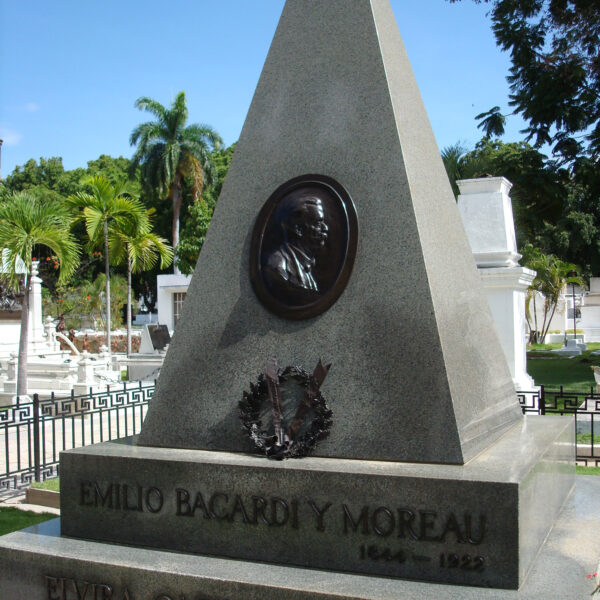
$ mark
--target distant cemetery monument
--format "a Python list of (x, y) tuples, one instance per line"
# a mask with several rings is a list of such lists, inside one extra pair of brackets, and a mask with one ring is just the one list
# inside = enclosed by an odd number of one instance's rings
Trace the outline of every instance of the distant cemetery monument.
[[(0, 541), (1, 584), (11, 598), (64, 598), (67, 590), (94, 589), (95, 598), (239, 599), (258, 598), (503, 598), (506, 590), (540, 591), (539, 576), (526, 584), (538, 553), (546, 572), (559, 571), (560, 557), (542, 547), (574, 483), (573, 423), (570, 418), (523, 418), (461, 220), (388, 0), (287, 0), (268, 55), (139, 438), (93, 445), (61, 454), (61, 536), (47, 529), (40, 548), (35, 535), (13, 534)], [(564, 573), (549, 595), (571, 585), (583, 567)]]

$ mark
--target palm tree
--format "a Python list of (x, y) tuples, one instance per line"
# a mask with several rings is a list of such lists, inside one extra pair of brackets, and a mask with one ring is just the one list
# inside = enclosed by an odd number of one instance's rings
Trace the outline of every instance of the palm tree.
[(130, 355), (132, 350), (131, 343), (131, 306), (132, 302), (131, 293), (132, 288), (131, 281), (131, 274), (153, 269), (160, 257), (160, 269), (168, 267), (173, 259), (173, 250), (166, 240), (151, 231), (151, 216), (154, 211), (150, 208), (147, 212), (148, 226), (137, 230), (130, 227), (115, 230), (111, 236), (110, 245), (110, 250), (116, 264), (127, 261), (127, 354)]
[(460, 192), (456, 182), (459, 180), (487, 176), (489, 171), (494, 169), (490, 157), (470, 151), (459, 142), (444, 148), (441, 153), (442, 159), (456, 199)]
[(455, 196), (456, 198), (459, 194), (459, 190), (456, 181), (463, 178), (463, 173), (464, 161), (462, 160), (467, 150), (460, 142), (444, 148), (441, 153), (442, 159), (450, 182)]
[[(577, 268), (574, 264), (563, 262), (554, 255), (545, 253), (530, 244), (526, 244), (522, 251), (523, 255), (522, 264), (536, 271), (536, 275), (528, 290), (526, 300), (526, 317), (530, 333), (530, 343), (543, 343), (548, 331), (557, 306), (566, 284), (573, 283), (581, 287), (585, 286), (585, 280), (580, 276), (576, 274)], [(538, 319), (536, 301), (536, 296), (539, 292), (543, 297), (543, 317), (541, 328), (538, 327)], [(532, 316), (531, 306), (533, 300), (533, 323), (531, 322)]]
[(110, 296), (110, 266), (109, 237), (112, 232), (129, 228), (142, 232), (147, 231), (149, 227), (145, 208), (142, 203), (129, 192), (125, 184), (120, 183), (112, 185), (105, 177), (95, 176), (87, 180), (92, 193), (80, 192), (70, 197), (66, 200), (74, 209), (82, 209), (77, 218), (84, 221), (91, 247), (104, 246), (105, 267), (106, 342), (109, 354), (111, 350), (111, 319)]
[(209, 126), (196, 124), (186, 126), (188, 115), (185, 94), (182, 90), (177, 96), (169, 109), (151, 98), (141, 97), (134, 103), (137, 108), (151, 113), (157, 120), (142, 123), (133, 130), (130, 137), (131, 146), (138, 144), (132, 160), (132, 169), (141, 164), (141, 175), (145, 185), (157, 189), (161, 198), (169, 198), (173, 209), (172, 228), (172, 245), (175, 249), (179, 240), (179, 220), (182, 200), (181, 189), (183, 178), (192, 180), (194, 199), (199, 197), (205, 185), (211, 183), (215, 175), (215, 168), (211, 151), (221, 148), (223, 142), (219, 135)]
[[(29, 291), (33, 250), (35, 246), (46, 245), (56, 256), (60, 270), (58, 282), (63, 284), (73, 274), (77, 266), (79, 257), (79, 246), (70, 231), (72, 220), (64, 204), (40, 199), (26, 192), (17, 192), (0, 203), (0, 244), (5, 270), (3, 276), (11, 288), (21, 293), (22, 299), (21, 325), (18, 356), (17, 385), (17, 397), (27, 395), (27, 352), (29, 329)], [(21, 274), (23, 264), (25, 273)]]

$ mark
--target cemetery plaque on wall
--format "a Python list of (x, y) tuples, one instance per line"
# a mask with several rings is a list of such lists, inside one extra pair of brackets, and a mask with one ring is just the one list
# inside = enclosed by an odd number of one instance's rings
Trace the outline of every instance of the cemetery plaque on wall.
[(169, 344), (171, 340), (167, 325), (148, 325), (148, 329), (152, 342), (154, 350), (162, 350)]

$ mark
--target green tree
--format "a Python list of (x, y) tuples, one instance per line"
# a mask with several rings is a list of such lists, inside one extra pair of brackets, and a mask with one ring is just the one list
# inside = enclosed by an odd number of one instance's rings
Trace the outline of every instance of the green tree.
[(132, 273), (137, 273), (152, 269), (159, 263), (162, 269), (168, 267), (173, 259), (173, 251), (165, 239), (157, 235), (151, 231), (151, 212), (147, 211), (147, 217), (148, 225), (141, 228), (132, 228), (129, 224), (123, 229), (115, 229), (112, 233), (110, 243), (110, 251), (115, 263), (127, 263), (127, 309), (126, 313), (127, 335), (127, 355), (131, 354), (132, 347), (131, 342)]
[(148, 226), (146, 210), (141, 202), (135, 198), (123, 183), (112, 184), (102, 176), (91, 177), (88, 183), (91, 192), (80, 192), (68, 198), (69, 204), (75, 209), (79, 210), (77, 218), (85, 223), (86, 231), (91, 248), (103, 246), (105, 265), (106, 339), (109, 353), (111, 348), (111, 304), (109, 240), (111, 233), (129, 228), (134, 231), (145, 232)]
[(181, 238), (176, 251), (176, 264), (182, 274), (191, 275), (194, 271), (197, 260), (205, 239), (212, 217), (214, 206), (209, 206), (207, 202), (200, 199), (191, 204), (188, 208), (188, 218), (185, 229), (182, 232)]
[(181, 234), (179, 243), (176, 250), (176, 265), (183, 274), (192, 274), (194, 270), (200, 251), (203, 245), (210, 222), (235, 150), (236, 143), (225, 149), (213, 151), (213, 156), (216, 172), (216, 177), (211, 185), (207, 187), (199, 198), (188, 206), (188, 218)]
[(188, 113), (184, 92), (179, 92), (169, 109), (149, 97), (140, 97), (135, 104), (137, 108), (151, 113), (156, 120), (143, 123), (136, 127), (130, 135), (130, 145), (137, 145), (133, 158), (133, 169), (140, 165), (142, 181), (146, 186), (157, 190), (161, 198), (169, 198), (172, 209), (172, 244), (175, 249), (179, 241), (179, 222), (182, 200), (181, 190), (185, 177), (192, 182), (192, 192), (194, 201), (199, 197), (204, 186), (211, 183), (216, 172), (212, 158), (212, 150), (220, 148), (223, 142), (220, 137), (210, 126), (197, 124), (187, 125)]
[(500, 141), (483, 138), (472, 151), (467, 152), (459, 143), (442, 151), (442, 157), (451, 182), (457, 195), (455, 180), (488, 176), (505, 176), (513, 185), (511, 193), (517, 238), (519, 246), (530, 243), (547, 246), (539, 239), (547, 236), (546, 223), (555, 224), (561, 219), (568, 193), (570, 179), (567, 170), (557, 169), (546, 161), (546, 156), (525, 142), (504, 143)]
[[(600, 156), (600, 34), (600, 0), (484, 0), (491, 4), (492, 30), (501, 49), (510, 53), (511, 65), (508, 81), (511, 89), (509, 104), (530, 124), (525, 131), (528, 140), (534, 140), (536, 148), (550, 143), (554, 153), (567, 163), (577, 162), (588, 157), (597, 163)], [(497, 106), (488, 112), (476, 117), (482, 119), (481, 125), (489, 135), (502, 135), (505, 119)]]
[[(562, 259), (580, 264), (587, 275), (597, 273), (600, 268), (600, 247), (597, 242), (599, 230), (600, 164), (600, 0), (473, 0), (490, 4), (492, 27), (498, 46), (510, 54), (511, 66), (507, 79), (510, 87), (509, 106), (529, 124), (523, 132), (536, 149), (549, 145), (552, 154), (545, 162), (548, 170), (568, 172), (566, 190), (558, 216), (538, 218), (529, 210), (529, 221), (543, 220), (536, 239), (529, 240), (547, 252), (555, 253)], [(503, 135), (507, 116), (497, 106), (476, 117), (487, 137)]]
[(84, 326), (83, 317), (84, 314), (91, 315), (91, 299), (84, 296), (80, 286), (76, 287), (68, 284), (63, 284), (56, 287), (53, 295), (46, 288), (42, 288), (42, 293), (43, 313), (47, 316), (51, 316), (59, 321), (59, 327), (62, 325), (64, 329), (80, 329)]
[[(575, 265), (561, 261), (555, 255), (543, 253), (540, 249), (529, 244), (524, 247), (522, 263), (526, 266), (536, 271), (536, 275), (528, 291), (526, 299), (526, 318), (530, 333), (530, 343), (543, 343), (549, 328), (561, 295), (567, 283), (573, 283), (583, 287), (585, 283), (582, 277), (570, 275), (578, 269)], [(543, 305), (542, 316), (538, 318), (536, 297), (539, 292), (543, 298)]]
[(86, 177), (95, 176), (101, 176), (110, 181), (123, 183), (129, 181), (129, 188), (138, 195), (141, 190), (139, 179), (139, 173), (132, 171), (132, 163), (130, 159), (120, 156), (116, 158), (103, 154), (95, 160), (87, 162)]
[(65, 171), (63, 166), (61, 157), (52, 157), (47, 159), (40, 158), (39, 164), (33, 159), (28, 160), (23, 166), (17, 166), (10, 175), (5, 178), (3, 184), (8, 191), (14, 192), (26, 190), (47, 200), (49, 197), (55, 200), (59, 200), (63, 197), (76, 192), (79, 187), (79, 183), (85, 172), (82, 168), (71, 171)]
[[(107, 330), (106, 311), (102, 309), (106, 306), (103, 298), (106, 287), (106, 274), (100, 273), (93, 281), (87, 282), (80, 286), (79, 291), (80, 295), (87, 300), (87, 304), (85, 308), (86, 314), (81, 317), (91, 317), (93, 321), (100, 321), (105, 330)], [(122, 315), (122, 311), (127, 302), (127, 283), (124, 276), (116, 274), (111, 274), (110, 279), (110, 288), (111, 292), (110, 299), (110, 324), (111, 328), (120, 328), (123, 324)], [(107, 346), (111, 348), (107, 341)]]
[[(12, 195), (0, 205), (0, 247), (2, 251), (4, 278), (12, 289), (20, 291), (22, 298), (21, 326), (18, 356), (17, 396), (27, 395), (27, 351), (29, 331), (29, 298), (32, 258), (35, 247), (47, 246), (56, 257), (60, 271), (59, 282), (66, 282), (76, 268), (79, 255), (79, 247), (74, 237), (70, 232), (71, 218), (63, 203), (45, 202), (27, 192), (19, 192)], [(21, 266), (25, 272), (21, 277)]]

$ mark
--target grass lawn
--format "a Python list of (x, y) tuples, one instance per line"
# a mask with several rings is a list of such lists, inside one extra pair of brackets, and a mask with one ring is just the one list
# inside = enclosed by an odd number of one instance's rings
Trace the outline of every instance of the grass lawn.
[(46, 521), (50, 519), (56, 518), (56, 514), (46, 513), (36, 513), (28, 511), (23, 511), (13, 507), (0, 507), (0, 535), (4, 535), (11, 532), (39, 523)]
[[(577, 434), (577, 443), (584, 444), (592, 444), (592, 433), (586, 433), (584, 434)], [(600, 445), (600, 435), (594, 434), (593, 439), (594, 445)]]
[(30, 487), (32, 488), (43, 489), (59, 492), (60, 491), (59, 486), (59, 477), (51, 478), (41, 482), (33, 482)]
[(557, 345), (538, 345), (528, 348), (527, 359), (527, 371), (535, 381), (536, 385), (543, 385), (550, 390), (558, 389), (562, 385), (566, 391), (589, 393), (591, 387), (596, 388), (591, 365), (600, 366), (600, 356), (592, 356), (590, 352), (600, 348), (600, 343), (589, 343), (587, 351), (580, 356), (568, 358), (551, 354), (548, 350)]
[(577, 465), (576, 468), (576, 474), (581, 475), (600, 475), (600, 467), (595, 467), (581, 466)]

